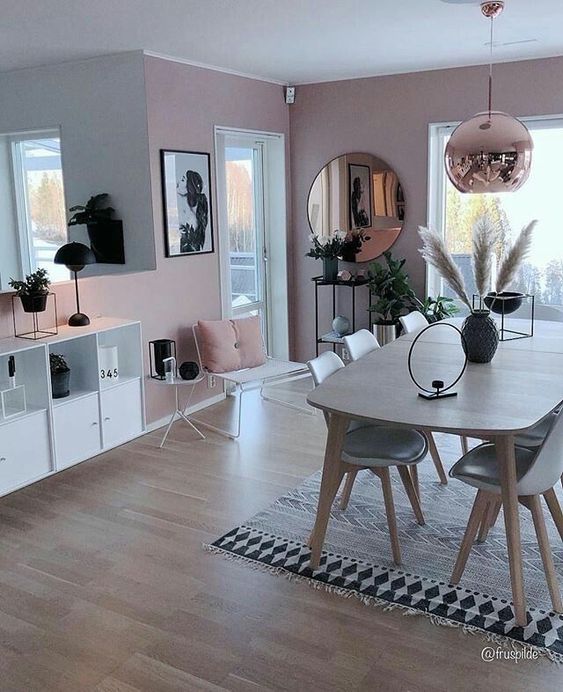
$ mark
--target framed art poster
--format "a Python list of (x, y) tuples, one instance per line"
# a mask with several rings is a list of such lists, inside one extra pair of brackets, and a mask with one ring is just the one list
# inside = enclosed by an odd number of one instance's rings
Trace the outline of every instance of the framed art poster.
[(366, 165), (354, 164), (349, 164), (349, 198), (350, 220), (350, 229), (369, 228), (372, 224), (371, 195), (371, 174), (370, 167)]
[(210, 253), (214, 252), (211, 200), (210, 167), (210, 157), (209, 153), (161, 150), (161, 165), (165, 244), (166, 257), (171, 257), (196, 254)]

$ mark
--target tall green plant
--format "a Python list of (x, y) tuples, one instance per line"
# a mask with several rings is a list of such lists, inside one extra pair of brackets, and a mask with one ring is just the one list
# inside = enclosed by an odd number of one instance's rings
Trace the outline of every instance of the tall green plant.
[(396, 324), (400, 316), (417, 306), (415, 294), (409, 284), (409, 275), (404, 271), (405, 259), (395, 259), (390, 251), (386, 251), (383, 255), (385, 261), (384, 265), (375, 262), (369, 265), (369, 288), (375, 300), (370, 307), (370, 311), (377, 314), (376, 321), (380, 323)]

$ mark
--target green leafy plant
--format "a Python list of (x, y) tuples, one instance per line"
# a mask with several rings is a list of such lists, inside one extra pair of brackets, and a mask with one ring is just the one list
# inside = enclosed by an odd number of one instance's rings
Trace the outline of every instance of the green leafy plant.
[(429, 322), (436, 322), (451, 317), (460, 312), (460, 311), (453, 298), (442, 296), (437, 296), (435, 299), (429, 296), (423, 301), (416, 299), (416, 302), (420, 311), (425, 315)]
[(61, 373), (68, 372), (70, 369), (63, 355), (61, 354), (50, 353), (49, 357), (50, 363), (50, 370), (51, 374), (57, 374)]
[(386, 251), (383, 255), (385, 261), (384, 265), (374, 262), (369, 266), (369, 287), (372, 294), (375, 298), (375, 302), (369, 307), (370, 311), (377, 314), (376, 322), (380, 324), (396, 324), (400, 316), (416, 306), (416, 297), (409, 284), (409, 276), (403, 269), (406, 259), (393, 259), (391, 251)]
[(49, 292), (50, 281), (47, 270), (43, 268), (41, 268), (36, 271), (26, 276), (24, 281), (22, 281), (11, 278), (9, 282), (10, 287), (14, 289), (18, 296), (31, 296), (44, 295)]
[(360, 252), (363, 242), (370, 239), (363, 230), (354, 231), (347, 233), (341, 230), (336, 230), (329, 236), (319, 236), (315, 234), (310, 234), (310, 240), (313, 245), (305, 255), (317, 259), (335, 259), (340, 257), (353, 256)]
[(103, 206), (109, 198), (109, 193), (101, 193), (91, 197), (85, 205), (75, 205), (68, 210), (75, 213), (68, 222), (69, 226), (89, 224), (93, 224), (110, 220), (115, 210), (109, 206)]

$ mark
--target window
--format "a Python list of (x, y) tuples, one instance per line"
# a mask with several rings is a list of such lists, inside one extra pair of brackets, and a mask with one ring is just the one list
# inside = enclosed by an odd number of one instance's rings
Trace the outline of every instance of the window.
[[(429, 224), (443, 233), (448, 247), (464, 276), (470, 296), (474, 291), (471, 264), (472, 226), (482, 214), (488, 214), (499, 224), (499, 239), (496, 249), (497, 259), (501, 257), (505, 248), (515, 237), (523, 226), (534, 219), (538, 220), (534, 235), (532, 250), (528, 259), (523, 265), (511, 289), (535, 295), (539, 319), (563, 320), (563, 252), (559, 171), (563, 153), (563, 118), (525, 120), (532, 135), (534, 143), (533, 163), (528, 181), (516, 192), (500, 194), (461, 194), (453, 187), (446, 175), (443, 162), (445, 147), (455, 125), (432, 125), (430, 131)], [(453, 295), (436, 271), (428, 267), (427, 288), (430, 294)]]
[(69, 279), (68, 270), (63, 266), (54, 264), (53, 259), (58, 248), (67, 241), (67, 228), (61, 155), (61, 142), (59, 130), (55, 130), (19, 135), (8, 136), (11, 158), (18, 240), (21, 266), (24, 274), (43, 268), (48, 270), (51, 281), (62, 281)]

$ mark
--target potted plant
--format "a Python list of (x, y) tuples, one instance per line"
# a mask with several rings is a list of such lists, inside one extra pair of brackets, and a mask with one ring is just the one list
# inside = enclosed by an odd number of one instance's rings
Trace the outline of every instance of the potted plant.
[[(498, 233), (497, 229), (487, 217), (483, 217), (477, 221), (473, 230), (473, 270), (479, 299), (477, 307), (469, 300), (462, 275), (448, 250), (442, 237), (437, 233), (427, 228), (419, 227), (419, 233), (423, 241), (422, 255), (427, 262), (433, 266), (447, 282), (463, 304), (468, 308), (469, 314), (462, 326), (463, 339), (462, 344), (469, 361), (477, 363), (489, 363), (497, 351), (499, 340), (498, 330), (486, 307), (492, 280), (492, 260)], [(511, 248), (505, 254), (500, 263), (497, 274), (495, 296), (501, 296), (513, 281), (520, 265), (527, 255), (531, 247), (532, 235), (536, 220), (524, 227)]]
[(24, 281), (16, 280), (11, 278), (9, 282), (10, 287), (16, 291), (16, 295), (20, 298), (24, 312), (31, 313), (45, 312), (50, 283), (47, 270), (41, 268), (26, 276)]
[(415, 299), (419, 309), (425, 316), (429, 323), (432, 323), (443, 320), (449, 317), (452, 317), (460, 311), (453, 298), (442, 296), (437, 296), (435, 299), (429, 296), (423, 301)]
[(51, 386), (53, 399), (63, 398), (69, 396), (70, 392), (70, 369), (63, 355), (61, 354), (50, 353), (49, 357), (50, 363)]
[(329, 236), (319, 236), (316, 234), (310, 234), (310, 240), (313, 245), (306, 254), (306, 256), (323, 260), (323, 277), (325, 281), (336, 281), (338, 273), (338, 259), (342, 257), (348, 261), (354, 261), (356, 254), (360, 251), (363, 241), (368, 239), (363, 231), (355, 231), (348, 233), (340, 230), (336, 230)]
[(108, 193), (100, 193), (91, 197), (85, 205), (75, 205), (68, 210), (73, 214), (68, 223), (69, 227), (79, 225), (86, 225), (89, 239), (98, 263), (114, 263), (125, 264), (123, 233), (123, 225), (121, 220), (111, 218), (115, 211), (113, 207), (106, 205), (109, 198)]
[(416, 305), (415, 295), (409, 284), (409, 276), (404, 270), (405, 259), (394, 259), (390, 250), (383, 253), (385, 265), (375, 262), (370, 265), (369, 272), (369, 288), (376, 301), (368, 309), (377, 315), (374, 322), (376, 335), (381, 346), (388, 343), (396, 338), (399, 321), (399, 317)]

